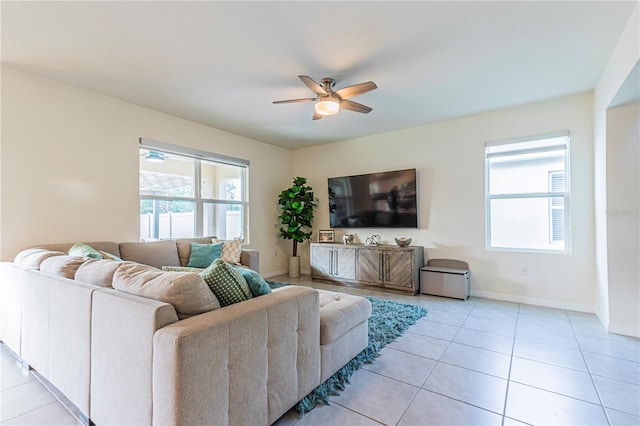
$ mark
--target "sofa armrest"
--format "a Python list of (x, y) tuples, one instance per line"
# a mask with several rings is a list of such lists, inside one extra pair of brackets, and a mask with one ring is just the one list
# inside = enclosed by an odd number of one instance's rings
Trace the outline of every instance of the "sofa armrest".
[(259, 251), (252, 249), (242, 249), (240, 263), (245, 266), (259, 273)]
[(318, 292), (308, 287), (292, 287), (171, 324), (157, 331), (154, 338), (153, 367), (153, 423), (160, 424), (271, 424), (320, 383), (319, 310)]
[(152, 424), (152, 384), (153, 334), (159, 329), (178, 320), (176, 312), (172, 305), (152, 299), (136, 296), (106, 288), (95, 291), (93, 295), (91, 330), (91, 380), (90, 417), (95, 424)]
[(21, 338), (22, 322), (23, 286), (19, 280), (19, 274), (24, 273), (24, 269), (11, 262), (0, 262), (0, 340), (4, 343), (15, 353), (21, 357)]

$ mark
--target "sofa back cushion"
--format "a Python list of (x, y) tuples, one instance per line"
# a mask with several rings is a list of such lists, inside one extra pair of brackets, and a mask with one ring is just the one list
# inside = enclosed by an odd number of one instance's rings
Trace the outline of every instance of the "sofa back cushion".
[(44, 248), (31, 248), (20, 251), (16, 256), (13, 263), (26, 269), (39, 269), (42, 262), (50, 257), (57, 256), (64, 256), (67, 252), (51, 250)]
[(74, 277), (75, 280), (89, 284), (102, 287), (112, 287), (113, 277), (115, 271), (122, 265), (130, 263), (128, 262), (120, 262), (109, 260), (99, 260), (91, 259), (81, 264), (77, 270)]
[[(100, 242), (82, 242), (98, 251), (103, 251), (118, 257), (120, 257), (119, 244), (115, 242), (104, 241)], [(69, 243), (63, 243), (41, 244), (36, 247), (43, 248), (49, 250), (61, 251), (67, 254), (72, 246), (76, 243), (73, 242)]]
[(164, 240), (166, 241), (143, 242), (126, 242), (120, 244), (120, 257), (124, 260), (140, 263), (153, 266), (157, 268), (162, 268), (162, 266), (180, 266), (180, 261), (178, 255), (177, 245), (175, 240)]
[(113, 277), (113, 288), (124, 292), (165, 302), (173, 305), (180, 319), (217, 309), (221, 306), (216, 298), (199, 275), (195, 273), (183, 272), (167, 272), (145, 265), (126, 262), (115, 270)]
[(46, 259), (41, 263), (40, 268), (41, 272), (52, 274), (70, 279), (74, 279), (75, 273), (82, 264), (88, 260), (87, 258), (78, 256), (66, 255), (61, 256), (53, 256)]

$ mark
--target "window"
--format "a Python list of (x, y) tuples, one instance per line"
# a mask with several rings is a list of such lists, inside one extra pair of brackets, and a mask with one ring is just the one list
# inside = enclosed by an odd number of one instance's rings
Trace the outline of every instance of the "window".
[(570, 209), (569, 172), (569, 132), (532, 137), (500, 142), (486, 143), (485, 148), (485, 177), (487, 249), (494, 250), (527, 251), (565, 253), (570, 252), (570, 231), (569, 216)]
[(159, 142), (141, 139), (140, 152), (140, 239), (149, 240), (214, 235), (222, 239), (245, 238), (247, 210), (246, 188), (248, 161), (236, 159)]

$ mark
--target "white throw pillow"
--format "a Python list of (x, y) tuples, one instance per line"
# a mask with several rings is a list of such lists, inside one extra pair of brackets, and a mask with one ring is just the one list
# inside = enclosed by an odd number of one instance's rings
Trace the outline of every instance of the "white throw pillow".
[(220, 257), (228, 263), (240, 265), (241, 255), (244, 243), (244, 239), (228, 240), (224, 240), (213, 238), (212, 241), (213, 244), (224, 243)]

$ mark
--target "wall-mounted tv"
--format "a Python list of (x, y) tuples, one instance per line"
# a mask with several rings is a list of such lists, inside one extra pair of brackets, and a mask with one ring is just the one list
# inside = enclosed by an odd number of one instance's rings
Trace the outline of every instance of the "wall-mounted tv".
[(416, 169), (394, 171), (330, 178), (328, 180), (330, 224), (331, 228), (364, 228), (368, 227), (383, 228), (387, 227), (402, 228), (418, 228), (418, 222), (416, 180)]

